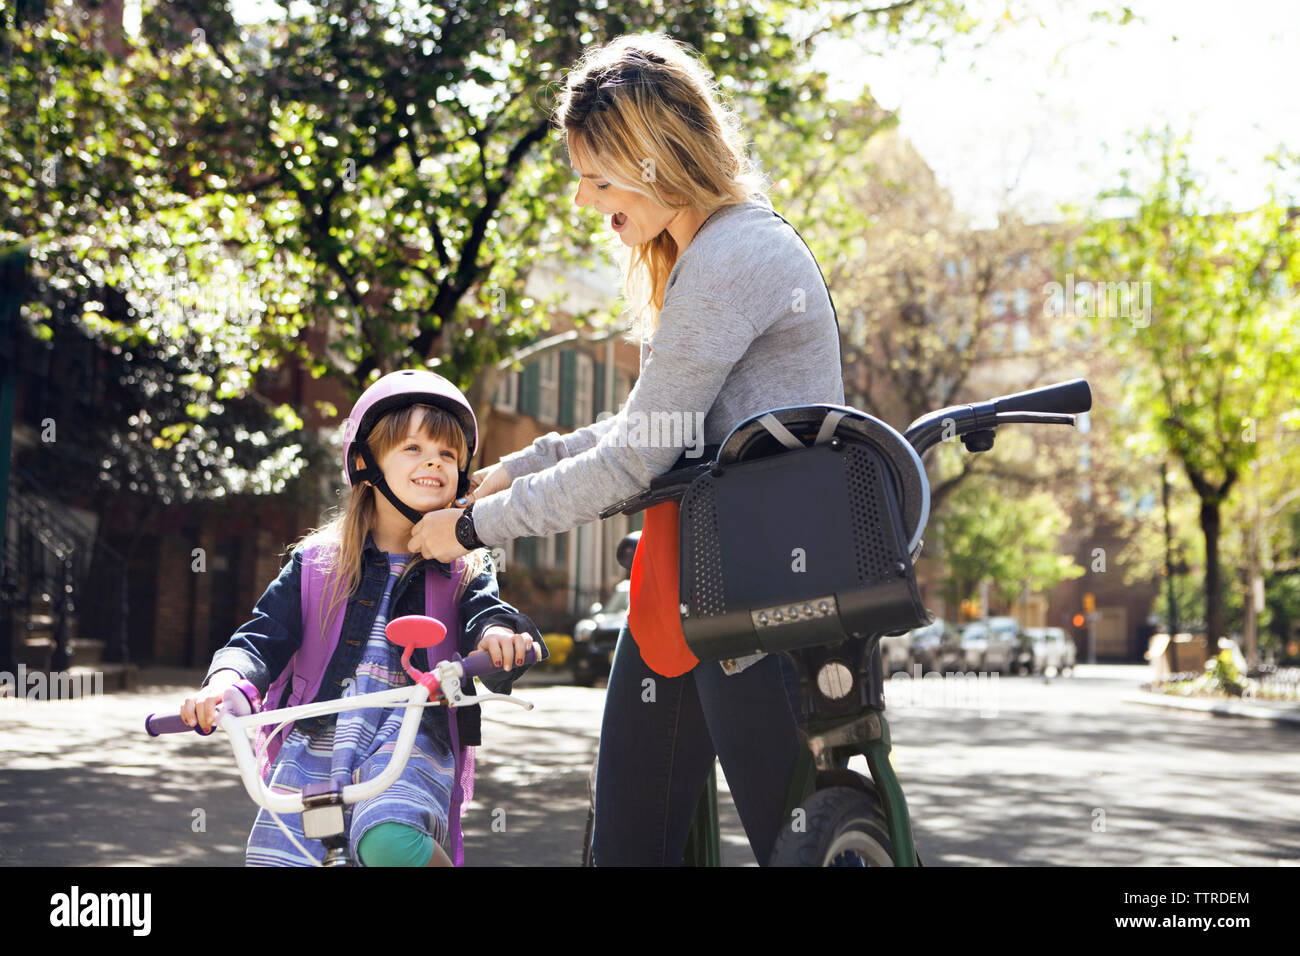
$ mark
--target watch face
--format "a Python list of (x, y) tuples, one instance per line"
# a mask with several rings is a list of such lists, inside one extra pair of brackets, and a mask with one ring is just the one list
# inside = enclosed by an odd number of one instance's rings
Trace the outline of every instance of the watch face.
[(457, 522), (455, 529), (458, 540), (462, 546), (473, 551), (475, 537), (472, 525), (472, 519), (468, 509), (460, 517)]

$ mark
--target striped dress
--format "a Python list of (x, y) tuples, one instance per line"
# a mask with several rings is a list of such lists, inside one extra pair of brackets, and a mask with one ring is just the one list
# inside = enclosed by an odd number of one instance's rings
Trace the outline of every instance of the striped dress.
[[(343, 711), (335, 722), (314, 737), (293, 728), (279, 753), (270, 783), (272, 791), (297, 794), (307, 785), (330, 780), (343, 784), (362, 782), (378, 776), (386, 768), (394, 748), (405, 709), (373, 709)], [(422, 724), (405, 770), (389, 789), (373, 799), (344, 807), (351, 859), (360, 865), (356, 846), (367, 830), (385, 821), (410, 825), (445, 845), (448, 828), (448, 812), (455, 771), (454, 758), (444, 730), (430, 731), (427, 721)], [(400, 663), (402, 649), (388, 641), (385, 632), (392, 589), (412, 556), (406, 554), (389, 555), (389, 575), (354, 681), (343, 696), (350, 697), (412, 684)], [(251, 866), (304, 866), (308, 862), (286, 837), (264, 807), (258, 813), (247, 844), (246, 863)], [(299, 814), (280, 815), (280, 819), (319, 863), (325, 856), (325, 848), (317, 841), (305, 840)]]

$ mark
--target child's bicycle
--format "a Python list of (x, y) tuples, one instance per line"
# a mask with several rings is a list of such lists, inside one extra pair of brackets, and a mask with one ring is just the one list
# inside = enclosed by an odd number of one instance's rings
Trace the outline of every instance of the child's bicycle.
[[(394, 619), (385, 626), (388, 639), (403, 648), (402, 665), (415, 683), (406, 687), (276, 710), (262, 710), (260, 695), (251, 683), (242, 679), (227, 689), (218, 708), (216, 725), (228, 733), (245, 789), (256, 804), (265, 808), (310, 866), (355, 866), (348, 853), (348, 839), (344, 823), (344, 806), (368, 800), (384, 792), (398, 779), (408, 762), (419, 728), (423, 707), (444, 705), (450, 708), (476, 706), (486, 700), (501, 700), (532, 710), (532, 704), (514, 697), (494, 693), (464, 694), (463, 682), (501, 671), (485, 651), (476, 651), (463, 658), (458, 654), (437, 664), (427, 673), (410, 664), (413, 650), (437, 645), (446, 635), (445, 625), (433, 618), (411, 615)], [(340, 786), (332, 782), (309, 786), (300, 793), (276, 793), (264, 781), (248, 732), (275, 723), (271, 738), (296, 720), (344, 711), (377, 707), (406, 709), (391, 759), (382, 774), (368, 781)], [(152, 736), (193, 731), (206, 736), (200, 727), (188, 727), (177, 714), (151, 715), (146, 720), (146, 731)], [(279, 814), (301, 814), (304, 837), (321, 842), (327, 853), (320, 865), (280, 820)], [(525, 655), (526, 665), (545, 659), (544, 650), (535, 642)]]
[[(785, 652), (798, 673), (800, 754), (787, 799), (787, 818), (769, 863), (790, 866), (920, 866), (904, 795), (890, 762), (890, 732), (884, 716), (883, 673), (878, 638), (929, 623), (934, 618), (920, 600), (913, 569), (930, 512), (929, 482), (920, 457), (940, 442), (960, 440), (971, 453), (992, 449), (996, 427), (1006, 424), (1069, 424), (1092, 406), (1087, 381), (1078, 379), (980, 402), (941, 409), (917, 419), (902, 435), (881, 420), (846, 406), (819, 405), (773, 409), (734, 428), (712, 460), (665, 473), (646, 490), (607, 509), (602, 515), (629, 514), (665, 501), (680, 501), (680, 613), (686, 643), (701, 662), (734, 659), (759, 652)], [(720, 865), (716, 777), (711, 773), (700, 798), (683, 861), (689, 865)], [(593, 767), (591, 808), (582, 863), (590, 866), (595, 774)], [(851, 757), (865, 756), (871, 778), (847, 769)], [(631, 569), (631, 535), (619, 546), (620, 560)]]

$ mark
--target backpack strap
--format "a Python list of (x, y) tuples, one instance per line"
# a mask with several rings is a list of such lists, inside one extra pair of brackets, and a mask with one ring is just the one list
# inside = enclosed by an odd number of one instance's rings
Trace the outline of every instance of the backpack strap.
[[(315, 700), (328, 665), (338, 644), (346, 611), (346, 604), (329, 617), (327, 588), (331, 578), (328, 572), (329, 552), (323, 546), (309, 546), (304, 548), (301, 556), (300, 601), (301, 640), (300, 647), (268, 690), (266, 697), (269, 706), (292, 707)], [(257, 734), (257, 751), (259, 755), (259, 766), (265, 778), (291, 728), (290, 724), (272, 737), (266, 734), (266, 727), (260, 728)], [(280, 705), (287, 688), (289, 697)]]

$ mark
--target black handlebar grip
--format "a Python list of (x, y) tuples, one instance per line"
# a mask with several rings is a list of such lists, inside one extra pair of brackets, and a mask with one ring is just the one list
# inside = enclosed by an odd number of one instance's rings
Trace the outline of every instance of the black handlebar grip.
[(198, 725), (192, 727), (186, 724), (178, 714), (151, 714), (146, 718), (145, 727), (150, 736), (155, 736), (193, 731), (205, 736), (210, 735), (215, 729), (205, 731)]
[(1092, 404), (1091, 390), (1086, 380), (1079, 378), (993, 399), (995, 412), (1040, 412), (1064, 414), (1078, 414), (1090, 411)]

